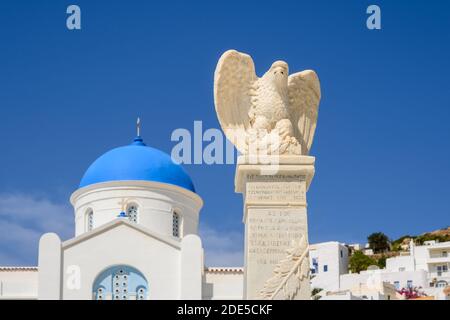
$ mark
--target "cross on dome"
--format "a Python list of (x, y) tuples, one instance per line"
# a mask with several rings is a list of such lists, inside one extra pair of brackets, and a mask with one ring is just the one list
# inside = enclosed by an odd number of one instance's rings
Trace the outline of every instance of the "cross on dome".
[(137, 133), (137, 137), (140, 137), (141, 121), (139, 116), (137, 119), (136, 125)]
[(136, 127), (137, 135), (135, 139), (133, 141), (132, 145), (146, 146), (146, 145), (143, 141), (142, 137), (140, 136), (141, 130), (141, 121), (140, 117), (138, 117), (136, 123)]

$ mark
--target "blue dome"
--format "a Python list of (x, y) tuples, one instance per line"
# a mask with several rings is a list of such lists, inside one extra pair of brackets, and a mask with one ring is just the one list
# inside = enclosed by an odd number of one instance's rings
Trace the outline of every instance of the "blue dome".
[(195, 193), (195, 189), (191, 179), (180, 165), (174, 163), (169, 155), (157, 149), (146, 146), (140, 137), (137, 137), (131, 145), (116, 148), (105, 153), (92, 163), (85, 173), (79, 185), (80, 188), (97, 183), (113, 181), (136, 180), (152, 181), (175, 185), (189, 190)]

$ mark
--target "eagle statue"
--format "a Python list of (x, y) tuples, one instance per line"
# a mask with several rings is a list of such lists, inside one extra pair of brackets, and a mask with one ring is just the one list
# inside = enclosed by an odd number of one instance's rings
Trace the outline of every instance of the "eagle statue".
[(251, 56), (234, 50), (228, 50), (219, 58), (214, 77), (214, 97), (216, 112), (221, 126), (226, 136), (243, 155), (308, 155), (312, 144), (317, 122), (319, 101), (321, 97), (319, 78), (313, 70), (307, 70), (289, 75), (288, 63), (281, 61), (276, 61), (262, 77), (258, 78), (255, 72), (255, 67)]

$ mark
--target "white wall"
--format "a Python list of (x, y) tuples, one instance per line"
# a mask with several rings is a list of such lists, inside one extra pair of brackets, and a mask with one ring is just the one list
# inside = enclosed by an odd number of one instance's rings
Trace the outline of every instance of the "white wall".
[(202, 300), (202, 286), (203, 262), (203, 250), (201, 240), (197, 235), (191, 234), (183, 238), (181, 242), (181, 250), (180, 275), (180, 291), (179, 298), (186, 300)]
[(222, 271), (220, 271), (220, 268), (209, 268), (209, 272), (207, 268), (204, 274), (203, 287), (203, 299), (208, 300), (212, 299), (217, 300), (223, 299), (224, 300), (232, 299), (243, 300), (243, 270), (240, 270), (240, 268), (226, 268)]
[(390, 258), (386, 259), (386, 270), (393, 272), (406, 271), (415, 271), (415, 268), (414, 257), (408, 256), (396, 256), (398, 257)]
[(39, 281), (38, 292), (39, 299), (46, 300), (57, 300), (61, 299), (61, 287), (60, 283), (61, 277), (62, 243), (58, 235), (54, 233), (46, 233), (40, 238), (39, 245), (39, 255), (38, 260), (39, 272), (38, 283)]
[(38, 275), (37, 268), (25, 268), (5, 267), (0, 269), (0, 299), (37, 299), (38, 293)]

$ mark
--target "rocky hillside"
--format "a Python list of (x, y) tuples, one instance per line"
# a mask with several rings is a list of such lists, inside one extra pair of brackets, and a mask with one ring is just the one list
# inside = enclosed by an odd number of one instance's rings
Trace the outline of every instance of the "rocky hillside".
[(407, 235), (403, 236), (396, 240), (391, 243), (393, 251), (401, 251), (408, 250), (409, 244), (413, 238), (416, 245), (422, 245), (426, 241), (434, 240), (442, 242), (450, 241), (450, 227), (446, 227), (446, 228), (424, 233), (417, 236), (413, 236)]

